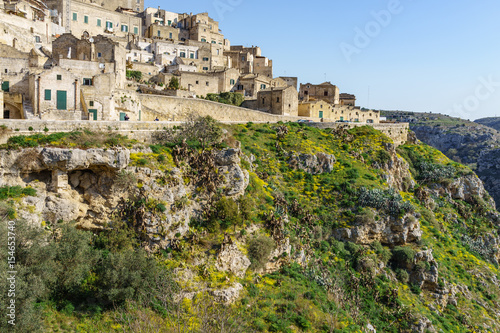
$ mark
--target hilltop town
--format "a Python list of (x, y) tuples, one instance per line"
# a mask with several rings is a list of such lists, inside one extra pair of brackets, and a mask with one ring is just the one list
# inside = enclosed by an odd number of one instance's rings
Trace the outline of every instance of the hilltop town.
[[(297, 121), (303, 117), (313, 121), (334, 122), (379, 123), (381, 114), (377, 111), (365, 110), (356, 106), (356, 96), (340, 92), (339, 87), (329, 82), (318, 84), (299, 84), (297, 77), (275, 77), (273, 73), (273, 61), (262, 54), (261, 48), (257, 46), (232, 45), (222, 32), (217, 22), (206, 13), (176, 13), (158, 8), (144, 8), (144, 0), (0, 0), (0, 118), (7, 119), (79, 121), (85, 120), (110, 121), (128, 120), (135, 121), (181, 121), (193, 110), (207, 113), (222, 121), (266, 121), (278, 119)], [(234, 105), (219, 109), (206, 99)]]

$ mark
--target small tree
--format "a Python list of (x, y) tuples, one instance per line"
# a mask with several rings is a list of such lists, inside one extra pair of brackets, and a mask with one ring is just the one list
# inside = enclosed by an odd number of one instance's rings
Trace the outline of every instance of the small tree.
[(175, 76), (170, 79), (170, 81), (168, 87), (170, 89), (178, 90), (180, 88), (179, 79)]

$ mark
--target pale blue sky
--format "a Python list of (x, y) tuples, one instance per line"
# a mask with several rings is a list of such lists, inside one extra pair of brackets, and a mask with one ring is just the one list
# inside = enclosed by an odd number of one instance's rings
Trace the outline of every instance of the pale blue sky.
[[(482, 117), (500, 115), (500, 45), (499, 41), (500, 25), (500, 2), (493, 0), (473, 1), (469, 0), (443, 1), (417, 0), (328, 0), (293, 1), (277, 0), (268, 1), (256, 0), (206, 0), (180, 1), (146, 0), (146, 7), (156, 7), (175, 12), (209, 12), (210, 16), (219, 21), (221, 30), (233, 45), (260, 46), (264, 55), (273, 60), (275, 76), (299, 76), (299, 82), (321, 83), (327, 80), (340, 87), (341, 92), (357, 94), (359, 106), (383, 109), (439, 112), (473, 120)], [(376, 19), (374, 13), (385, 13)], [(359, 30), (365, 35), (360, 37)]]

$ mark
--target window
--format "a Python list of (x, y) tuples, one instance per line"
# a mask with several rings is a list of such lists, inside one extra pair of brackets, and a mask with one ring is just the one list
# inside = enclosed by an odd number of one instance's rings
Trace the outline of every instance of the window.
[(218, 48), (216, 52), (217, 54), (218, 56), (220, 54), (220, 50)]
[(168, 26), (171, 26), (172, 22), (171, 20), (168, 20)]
[(262, 98), (262, 104), (265, 104), (265, 98)]
[(202, 37), (201, 42), (206, 42), (206, 40), (207, 39), (203, 38)]
[(209, 86), (209, 82), (207, 80), (206, 85), (207, 86)]
[(281, 102), (280, 101), (280, 98), (278, 96), (277, 98), (277, 103)]
[(211, 44), (212, 42), (212, 44), (216, 44), (216, 41), (212, 40)]
[(84, 17), (84, 23), (87, 24), (88, 24), (89, 17), (86, 15)]
[(8, 69), (7, 68), (3, 71), (7, 74), (8, 73)]
[(62, 80), (62, 75), (57, 75), (57, 80)]
[(40, 36), (35, 36), (35, 42), (37, 43), (41, 43), (41, 39)]
[(84, 78), (83, 81), (83, 85), (86, 86), (92, 86), (93, 84), (92, 79), (90, 78)]
[(139, 34), (139, 32), (138, 27), (134, 27), (134, 31), (133, 29), (134, 33), (135, 34), (137, 34), (135, 35)]
[(265, 84), (261, 84), (260, 87), (262, 89), (266, 89), (266, 85)]
[(8, 92), (10, 91), (9, 82), (10, 81), (6, 81), (2, 82), (2, 89), (4, 92)]
[[(210, 69), (207, 67), (203, 67), (203, 70), (207, 71)], [(208, 84), (207, 83), (207, 85), (208, 85)]]
[(203, 57), (203, 61), (209, 61), (209, 58), (207, 57)]
[(45, 90), (45, 98), (43, 98), (47, 101), (50, 101), (51, 99), (51, 90), (47, 90), (49, 89)]
[(102, 53), (100, 52), (98, 52), (97, 55), (98, 58), (101, 58), (102, 57)]
[(196, 81), (197, 86), (199, 83), (199, 81)]
[(324, 96), (328, 96), (328, 91), (325, 91), (324, 94)]
[(77, 21), (77, 13), (73, 13), (72, 15), (72, 19), (73, 21)]
[(157, 32), (157, 37), (161, 37), (161, 32), (159, 29)]
[(243, 55), (242, 57), (242, 61), (245, 61), (245, 57)]
[(128, 32), (128, 25), (123, 25), (122, 23), (121, 27), (121, 31), (124, 32)]
[(106, 21), (106, 28), (108, 31), (112, 31), (113, 29), (113, 23), (110, 21)]
[(101, 19), (97, 19), (97, 27), (101, 27), (102, 23)]
[(235, 80), (233, 79), (231, 79), (230, 82), (231, 85), (234, 85), (235, 84)]
[(194, 59), (194, 53), (190, 53), (190, 58), (193, 59)]
[(89, 106), (92, 107), (94, 106), (94, 101), (89, 101)]

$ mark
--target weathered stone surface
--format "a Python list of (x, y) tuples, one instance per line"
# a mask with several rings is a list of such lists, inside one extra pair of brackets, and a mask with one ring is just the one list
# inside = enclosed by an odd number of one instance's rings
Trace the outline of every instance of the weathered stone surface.
[(244, 276), (246, 271), (251, 263), (247, 256), (238, 249), (237, 245), (233, 243), (225, 245), (219, 253), (217, 257), (217, 261), (215, 265), (216, 268), (221, 271), (231, 272), (232, 273), (240, 278)]
[(424, 317), (420, 317), (417, 321), (412, 327), (412, 332), (415, 333), (427, 333), (427, 332), (431, 333), (436, 332), (436, 331), (431, 322), (428, 318)]
[(290, 167), (303, 170), (308, 173), (313, 174), (329, 173), (333, 171), (333, 167), (336, 161), (335, 155), (319, 152), (314, 155), (301, 153), (299, 154), (290, 154), (288, 163)]
[(241, 162), (240, 157), (241, 151), (238, 149), (225, 149), (215, 153), (215, 163), (218, 167), (218, 171), (225, 178), (221, 187), (223, 187), (225, 196), (239, 196), (243, 195), (249, 183), (249, 175), (248, 171), (241, 168), (240, 163)]
[(421, 239), (422, 233), (418, 219), (409, 213), (401, 218), (389, 217), (384, 217), (377, 221), (356, 225), (351, 228), (339, 228), (334, 231), (334, 236), (338, 239), (344, 241), (349, 241), (367, 245), (379, 240), (382, 244), (393, 245), (402, 245), (408, 243), (415, 242)]
[(228, 288), (219, 290), (213, 290), (211, 293), (216, 299), (219, 303), (220, 302), (227, 304), (233, 303), (235, 300), (239, 298), (239, 295), (243, 287), (240, 283), (235, 283), (234, 285)]
[(90, 149), (86, 150), (76, 149), (54, 148), (43, 148), (40, 153), (43, 165), (48, 169), (59, 169), (67, 171), (87, 169), (101, 167), (118, 170), (125, 168), (129, 164), (130, 158), (130, 152), (126, 149)]

